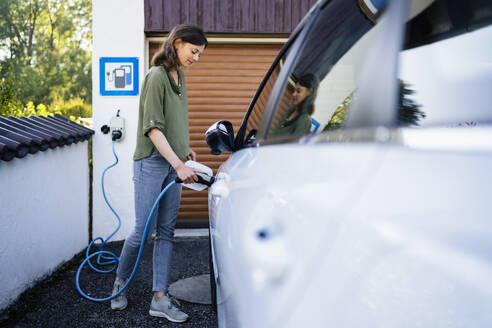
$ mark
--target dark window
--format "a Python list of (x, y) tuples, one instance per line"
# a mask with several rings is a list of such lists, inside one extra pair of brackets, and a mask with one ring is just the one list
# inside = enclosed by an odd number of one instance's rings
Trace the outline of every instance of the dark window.
[(400, 105), (406, 107), (407, 116), (401, 117), (402, 124), (419, 125), (445, 125), (449, 126), (470, 125), (492, 121), (492, 98), (490, 94), (492, 87), (492, 18), (492, 2), (488, 0), (473, 0), (465, 1), (437, 0), (409, 22), (404, 50), (400, 54)]

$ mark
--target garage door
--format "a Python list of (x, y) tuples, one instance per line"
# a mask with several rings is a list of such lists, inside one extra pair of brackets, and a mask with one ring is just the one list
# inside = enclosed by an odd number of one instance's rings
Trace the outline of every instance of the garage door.
[[(237, 132), (250, 102), (263, 77), (281, 48), (281, 44), (210, 44), (199, 62), (185, 72), (188, 91), (190, 135), (191, 148), (197, 153), (197, 161), (212, 168), (215, 174), (221, 163), (227, 159), (229, 155), (225, 154), (217, 156), (211, 154), (205, 140), (204, 134), (210, 125), (219, 120), (226, 119), (233, 123), (235, 133)], [(185, 221), (208, 220), (207, 191), (197, 192), (184, 188), (177, 224), (186, 225)], [(150, 43), (149, 50), (149, 58), (158, 50), (159, 43)]]

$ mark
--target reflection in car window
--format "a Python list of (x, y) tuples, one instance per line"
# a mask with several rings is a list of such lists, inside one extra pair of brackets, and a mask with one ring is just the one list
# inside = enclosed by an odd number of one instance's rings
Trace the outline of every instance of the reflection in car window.
[(492, 18), (492, 2), (479, 0), (461, 1), (437, 0), (407, 24), (407, 39), (403, 50), (400, 54), (400, 79), (406, 87), (408, 101), (426, 116), (418, 123), (423, 126), (434, 125), (444, 125), (448, 126), (471, 125), (480, 122), (490, 122), (492, 118), (492, 98), (490, 94), (492, 87)]
[(266, 105), (272, 91), (274, 85), (277, 80), (280, 71), (283, 65), (284, 61), (288, 54), (288, 51), (278, 63), (274, 68), (264, 87), (259, 95), (257, 100), (251, 112), (247, 122), (245, 143), (253, 143), (256, 139), (256, 135), (259, 125), (264, 113)]
[[(361, 61), (365, 54), (370, 43), (374, 23), (366, 16), (357, 1), (333, 0), (326, 5), (308, 37), (304, 48), (301, 52), (297, 63), (290, 76), (289, 82), (284, 90), (269, 129), (268, 138), (282, 137), (288, 134), (293, 135), (300, 135), (309, 133), (316, 128), (317, 123), (321, 124), (320, 131), (325, 127), (337, 110), (340, 124), (343, 120), (343, 113), (340, 109), (348, 105), (355, 89), (355, 78), (360, 66)], [(295, 110), (296, 93), (297, 81), (307, 75), (316, 76), (316, 94), (312, 101), (312, 107), (309, 111)], [(304, 125), (307, 117), (311, 124), (306, 131), (304, 127), (279, 133), (279, 129), (285, 122), (290, 123), (297, 118), (302, 118), (300, 125)]]
[(273, 130), (271, 134), (272, 137), (277, 136), (301, 134), (305, 134), (310, 132), (312, 121), (311, 116), (314, 111), (314, 102), (316, 98), (319, 81), (318, 77), (313, 74), (309, 73), (302, 75), (296, 79), (295, 84), (289, 82), (287, 89), (291, 90), (292, 100), (292, 106), (286, 111), (282, 110), (278, 112), (285, 112), (280, 119), (276, 119)]
[[(407, 30), (404, 48), (400, 55), (400, 64), (398, 106), (398, 126), (420, 126), (440, 124), (463, 125), (473, 125), (478, 121), (490, 121), (492, 116), (487, 112), (492, 104), (492, 98), (487, 94), (492, 88), (492, 73), (490, 44), (492, 44), (492, 33), (490, 25), (492, 18), (492, 3), (478, 0), (470, 1), (446, 0), (437, 0), (417, 14), (407, 23)], [(324, 130), (333, 130), (343, 127), (347, 111), (354, 94), (350, 94), (336, 109)]]
[[(490, 89), (492, 91), (492, 72), (490, 44), (492, 44), (492, 2), (479, 0), (464, 1), (456, 0), (429, 0), (426, 4), (415, 8), (408, 23), (405, 44), (400, 56), (400, 63), (398, 107), (398, 126), (423, 126), (433, 124), (451, 123), (457, 125), (469, 124), (478, 121), (492, 121)], [(375, 34), (379, 33), (380, 26), (373, 23), (359, 6), (363, 1), (332, 0), (324, 9), (319, 20), (310, 34), (289, 82), (283, 93), (281, 100), (269, 129), (268, 138), (278, 138), (275, 128), (292, 106), (293, 93), (297, 77), (310, 73), (316, 75), (320, 81), (314, 105), (314, 112), (310, 115), (313, 121), (321, 123), (319, 131), (335, 130), (343, 127), (352, 101), (356, 95), (356, 80)], [(376, 75), (373, 83), (377, 83)]]

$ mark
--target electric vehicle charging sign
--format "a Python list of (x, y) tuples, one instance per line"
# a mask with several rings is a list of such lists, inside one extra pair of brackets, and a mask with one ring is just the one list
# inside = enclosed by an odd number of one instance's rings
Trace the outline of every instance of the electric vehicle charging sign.
[(139, 91), (139, 81), (138, 58), (134, 57), (101, 57), (99, 66), (100, 72), (100, 94), (103, 96), (117, 96), (126, 95), (131, 96), (138, 95)]

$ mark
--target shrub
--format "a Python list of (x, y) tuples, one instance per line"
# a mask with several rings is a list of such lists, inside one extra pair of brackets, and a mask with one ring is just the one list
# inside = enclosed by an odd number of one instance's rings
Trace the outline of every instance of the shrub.
[(59, 112), (62, 116), (68, 117), (72, 120), (79, 118), (85, 118), (92, 117), (92, 105), (84, 103), (84, 100), (78, 97), (66, 101), (59, 98), (54, 101), (49, 107), (49, 111)]
[[(21, 116), (18, 114), (22, 113), (23, 107), (21, 101), (17, 98), (17, 94), (14, 82), (13, 76), (8, 70), (8, 73), (0, 79), (0, 115), (7, 117), (11, 115), (16, 116)], [(2, 68), (0, 65), (0, 70)]]

